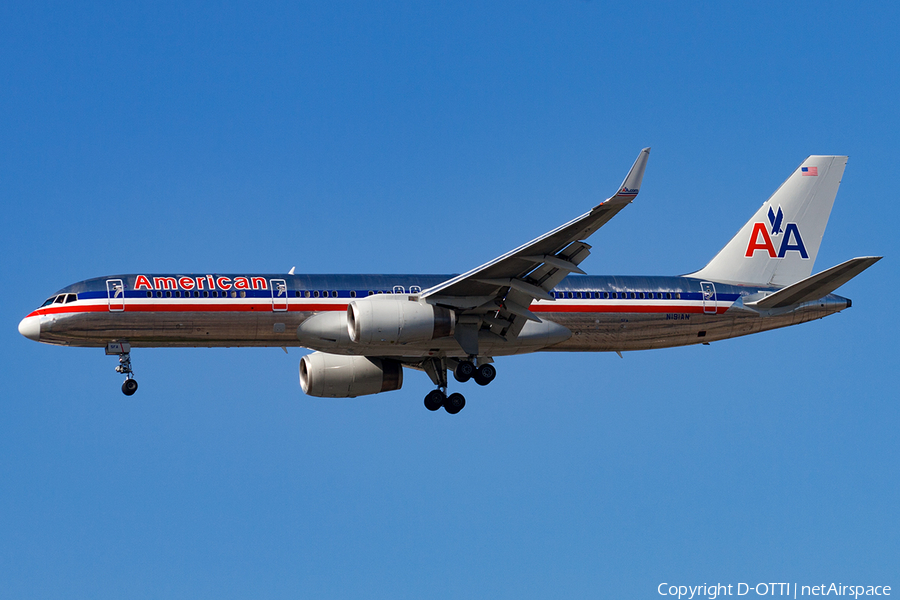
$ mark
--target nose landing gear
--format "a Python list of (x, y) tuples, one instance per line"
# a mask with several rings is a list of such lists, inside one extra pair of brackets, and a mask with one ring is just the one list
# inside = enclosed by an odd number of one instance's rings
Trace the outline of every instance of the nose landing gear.
[(132, 378), (127, 378), (123, 383), (122, 387), (122, 391), (126, 396), (130, 396), (134, 394), (137, 390), (138, 384), (136, 380)]
[(115, 369), (116, 373), (124, 374), (126, 378), (122, 385), (122, 391), (127, 397), (132, 395), (138, 390), (138, 384), (134, 377), (130, 357), (130, 345), (126, 342), (113, 342), (106, 345), (106, 355), (119, 355), (119, 364)]

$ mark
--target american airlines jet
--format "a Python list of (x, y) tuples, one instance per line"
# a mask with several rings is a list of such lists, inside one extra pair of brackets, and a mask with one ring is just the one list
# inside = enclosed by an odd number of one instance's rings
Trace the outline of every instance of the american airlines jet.
[(487, 385), (496, 377), (495, 357), (542, 351), (629, 351), (702, 344), (819, 319), (850, 307), (851, 301), (832, 292), (882, 258), (856, 257), (812, 276), (812, 269), (847, 161), (845, 156), (809, 156), (704, 268), (684, 276), (586, 276), (579, 265), (591, 254), (587, 239), (638, 196), (650, 149), (643, 149), (616, 194), (583, 215), (483, 265), (459, 275), (314, 275), (282, 274), (129, 274), (88, 279), (63, 288), (22, 320), (18, 331), (29, 339), (55, 345), (105, 348), (106, 354), (120, 357), (116, 371), (126, 376), (122, 389), (127, 396), (138, 390), (130, 358), (131, 348), (170, 347), (300, 346), (314, 350), (299, 361), (300, 386), (308, 396), (345, 398), (401, 389), (404, 367), (425, 372), (435, 387), (424, 398), (426, 408), (456, 414), (466, 405), (462, 393), (448, 393), (448, 372), (458, 381)]

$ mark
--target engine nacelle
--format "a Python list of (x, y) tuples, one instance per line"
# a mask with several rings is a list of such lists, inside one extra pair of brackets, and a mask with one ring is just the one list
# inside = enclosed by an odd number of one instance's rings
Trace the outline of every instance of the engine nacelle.
[(453, 335), (457, 315), (452, 310), (422, 302), (412, 296), (376, 295), (360, 300), (350, 301), (347, 311), (347, 323), (350, 340), (361, 345), (374, 344), (391, 344), (417, 342), (423, 342)]
[(315, 352), (302, 358), (299, 367), (299, 376), (302, 389), (308, 395), (318, 397), (341, 398), (360, 396), (401, 389), (402, 384), (402, 366), (397, 360), (373, 358), (362, 356), (349, 356), (337, 355), (320, 352)]

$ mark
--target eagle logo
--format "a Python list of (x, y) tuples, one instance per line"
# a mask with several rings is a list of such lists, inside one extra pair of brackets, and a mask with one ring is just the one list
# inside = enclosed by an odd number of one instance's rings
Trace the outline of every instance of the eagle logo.
[(768, 212), (768, 217), (771, 227), (771, 234), (776, 235), (781, 234), (783, 231), (781, 227), (784, 215), (781, 206), (778, 207), (777, 214), (770, 205)]

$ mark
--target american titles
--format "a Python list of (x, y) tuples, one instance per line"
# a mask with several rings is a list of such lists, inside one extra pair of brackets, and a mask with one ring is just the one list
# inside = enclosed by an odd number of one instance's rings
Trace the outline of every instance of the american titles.
[(183, 276), (176, 277), (168, 276), (154, 276), (136, 275), (134, 290), (202, 290), (206, 289), (211, 290), (228, 290), (232, 289), (243, 290), (264, 290), (268, 289), (266, 277), (250, 277), (242, 276), (234, 277), (206, 275), (193, 277)]

